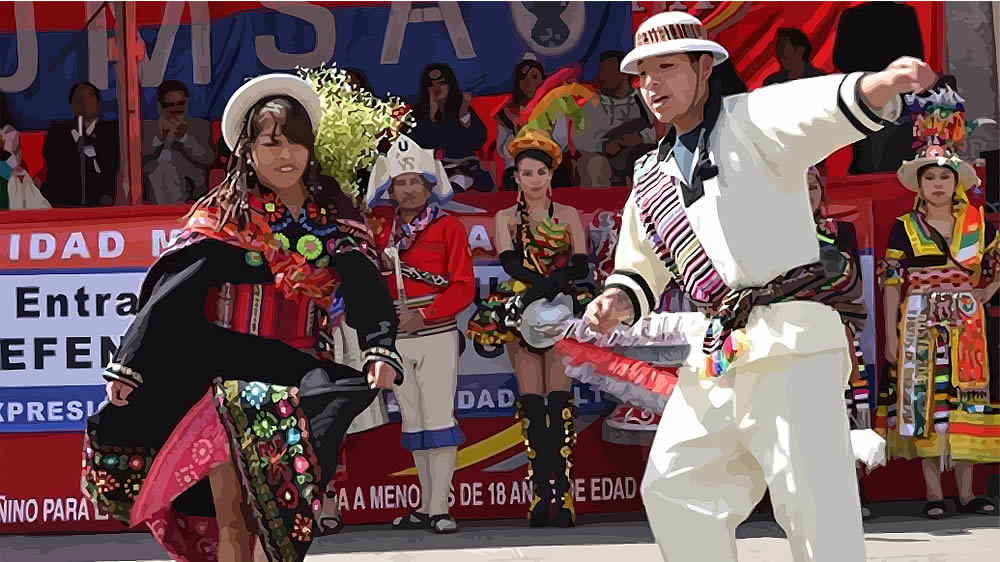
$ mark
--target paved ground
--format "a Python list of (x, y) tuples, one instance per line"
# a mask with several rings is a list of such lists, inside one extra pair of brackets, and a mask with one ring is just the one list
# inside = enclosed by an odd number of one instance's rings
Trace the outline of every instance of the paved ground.
[[(466, 523), (458, 535), (438, 536), (418, 531), (394, 533), (384, 526), (351, 526), (338, 536), (322, 538), (313, 545), (307, 560), (313, 562), (492, 562), (519, 561), (552, 562), (560, 561), (585, 562), (662, 562), (645, 520), (581, 518), (580, 525), (573, 529), (534, 530), (512, 521)], [(931, 521), (918, 516), (920, 503), (876, 505), (873, 510), (877, 518), (866, 524), (868, 560), (891, 562), (964, 562), (993, 559), (1000, 550), (1000, 517), (956, 516), (940, 521)], [(0, 536), (0, 562), (26, 562), (165, 561), (164, 554), (150, 537), (144, 535)], [(791, 562), (787, 544), (779, 527), (771, 521), (758, 518), (740, 526), (738, 544), (741, 562)]]

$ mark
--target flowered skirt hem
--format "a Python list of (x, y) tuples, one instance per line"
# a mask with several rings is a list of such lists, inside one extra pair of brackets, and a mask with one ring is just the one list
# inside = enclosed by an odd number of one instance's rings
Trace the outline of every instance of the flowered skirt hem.
[[(146, 453), (137, 449), (99, 443), (94, 432), (86, 436), (83, 488), (102, 510), (134, 528), (145, 524), (159, 543), (175, 560), (187, 562), (212, 562), (217, 560), (218, 528), (215, 518), (180, 512), (173, 501), (188, 492), (223, 463), (235, 461), (243, 492), (244, 510), (252, 532), (259, 536), (270, 561), (292, 562), (302, 560), (312, 538), (313, 510), (318, 507), (318, 465), (308, 440), (308, 423), (299, 406), (296, 390), (269, 384), (218, 380), (184, 416), (158, 451)], [(211, 498), (198, 498), (207, 503)]]

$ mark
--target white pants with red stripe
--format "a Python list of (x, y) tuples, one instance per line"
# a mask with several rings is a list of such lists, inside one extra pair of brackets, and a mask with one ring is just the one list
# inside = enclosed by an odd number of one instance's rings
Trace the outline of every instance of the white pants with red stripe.
[(776, 519), (787, 533), (795, 562), (860, 562), (866, 560), (855, 467), (849, 437), (848, 419), (843, 400), (843, 388), (851, 366), (847, 346), (842, 349), (804, 355), (786, 355), (761, 359), (733, 369), (717, 379), (701, 378), (693, 369), (684, 369), (668, 401), (654, 441), (641, 488), (652, 531), (666, 562), (736, 562), (735, 529), (750, 513), (769, 487)]

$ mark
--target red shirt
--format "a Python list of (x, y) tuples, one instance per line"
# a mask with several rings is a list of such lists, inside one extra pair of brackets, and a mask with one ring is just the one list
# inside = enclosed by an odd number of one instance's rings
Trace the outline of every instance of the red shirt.
[[(454, 320), (458, 313), (470, 305), (475, 297), (476, 285), (467, 233), (459, 220), (452, 216), (443, 213), (418, 234), (411, 247), (400, 255), (400, 260), (405, 264), (422, 271), (448, 277), (448, 286), (440, 286), (405, 276), (403, 281), (407, 299), (412, 300), (430, 295), (436, 295), (431, 303), (420, 310), (428, 324), (435, 324)], [(380, 253), (386, 248), (395, 218), (394, 210), (381, 207), (373, 212), (378, 224), (373, 228)], [(399, 298), (395, 275), (389, 274), (387, 284), (393, 299)]]

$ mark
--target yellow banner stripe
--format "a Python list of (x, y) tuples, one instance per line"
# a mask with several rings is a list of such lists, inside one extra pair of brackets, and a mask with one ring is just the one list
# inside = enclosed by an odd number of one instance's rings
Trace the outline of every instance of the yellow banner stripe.
[[(459, 450), (456, 460), (456, 469), (460, 470), (483, 461), (511, 448), (523, 443), (521, 426), (519, 421), (508, 428), (480, 441)], [(394, 477), (417, 475), (417, 470), (414, 466), (390, 475)]]

